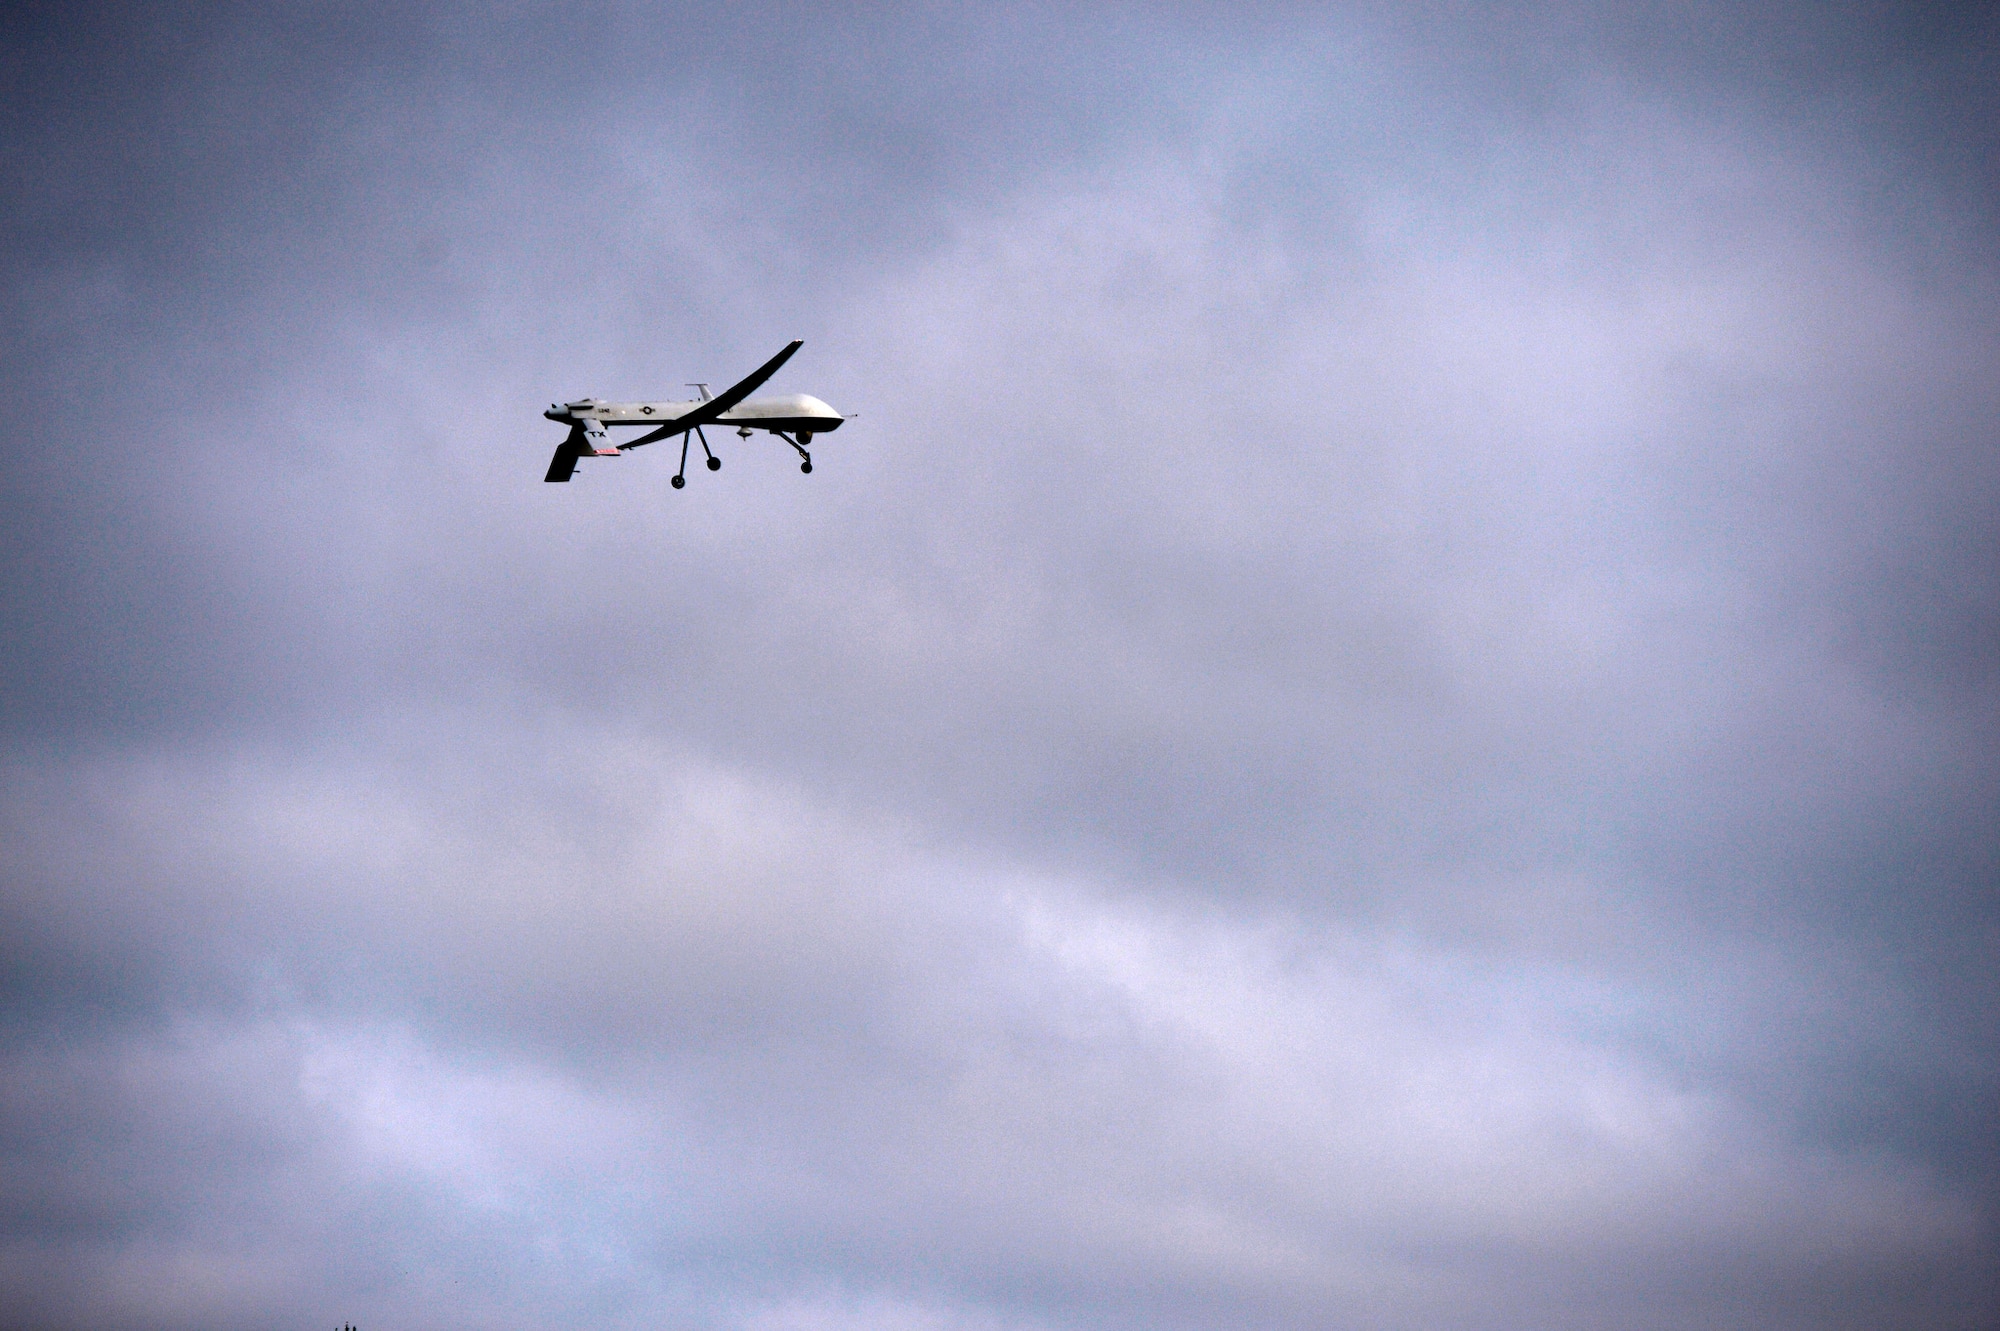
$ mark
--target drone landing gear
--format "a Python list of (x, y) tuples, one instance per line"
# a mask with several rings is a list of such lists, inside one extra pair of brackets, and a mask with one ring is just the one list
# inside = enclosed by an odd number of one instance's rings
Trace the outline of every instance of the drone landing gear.
[(690, 432), (684, 432), (680, 468), (670, 482), (675, 489), (685, 488), (684, 474), (687, 462), (690, 434), (699, 439), (707, 460), (706, 464), (709, 470), (716, 471), (721, 468), (721, 460), (713, 455), (706, 442), (705, 435), (698, 425)]
[(797, 440), (781, 431), (774, 430), (773, 433), (793, 447), (802, 459), (801, 472), (809, 475), (813, 470), (811, 457), (809, 452), (801, 441), (811, 437), (803, 433)]

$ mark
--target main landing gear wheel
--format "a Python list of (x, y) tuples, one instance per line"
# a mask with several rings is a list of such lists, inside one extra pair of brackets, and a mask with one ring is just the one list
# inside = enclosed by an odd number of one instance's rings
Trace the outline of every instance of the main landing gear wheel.
[(709, 470), (714, 471), (719, 470), (722, 464), (720, 459), (711, 455), (707, 460), (707, 466)]
[(683, 488), (685, 484), (684, 477), (679, 474), (671, 478), (671, 483), (674, 488), (678, 489)]

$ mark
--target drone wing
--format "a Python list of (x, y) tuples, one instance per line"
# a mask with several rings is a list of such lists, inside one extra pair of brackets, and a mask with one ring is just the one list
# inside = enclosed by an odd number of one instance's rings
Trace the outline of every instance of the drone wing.
[(629, 449), (677, 434), (682, 434), (699, 426), (714, 422), (743, 401), (777, 372), (802, 345), (802, 340), (794, 340), (763, 365), (739, 382), (715, 397), (700, 403), (687, 413), (664, 424), (654, 431), (622, 445), (622, 449)]
[[(763, 365), (738, 383), (701, 405), (696, 412), (702, 418), (698, 423), (705, 424), (717, 419), (740, 403), (776, 373), (802, 345), (802, 340), (794, 340)], [(691, 418), (683, 417), (682, 424)]]

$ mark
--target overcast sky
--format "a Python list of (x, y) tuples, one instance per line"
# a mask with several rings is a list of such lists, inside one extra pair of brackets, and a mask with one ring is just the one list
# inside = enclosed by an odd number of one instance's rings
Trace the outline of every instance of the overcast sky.
[[(1982, 6), (800, 6), (12, 6), (0, 20), (0, 393), (8, 404), (0, 495), (0, 1326), (100, 1328), (698, 1328), (704, 1331), (1323, 1331), (1328, 1328), (1991, 1328), (2000, 1314), (2000, 23)], [(795, 336), (806, 345), (771, 384), (853, 413), (804, 476), (781, 443), (712, 432), (726, 465), (673, 491), (671, 443), (545, 486), (555, 399), (668, 397), (737, 379)]]

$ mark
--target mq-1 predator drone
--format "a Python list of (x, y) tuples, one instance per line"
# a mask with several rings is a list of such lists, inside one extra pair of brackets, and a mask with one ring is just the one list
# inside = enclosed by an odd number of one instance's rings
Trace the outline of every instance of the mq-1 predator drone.
[[(763, 384), (802, 346), (802, 340), (794, 340), (757, 370), (722, 393), (711, 397), (705, 384), (691, 384), (703, 393), (699, 400), (680, 402), (611, 403), (589, 398), (549, 407), (544, 416), (570, 426), (569, 434), (557, 448), (544, 481), (568, 483), (582, 457), (621, 457), (625, 451), (678, 434), (682, 437), (681, 467), (671, 481), (675, 489), (683, 488), (690, 433), (700, 440), (710, 470), (720, 470), (721, 462), (710, 449), (701, 427), (707, 424), (735, 425), (739, 436), (747, 439), (754, 430), (766, 430), (789, 444), (802, 458), (801, 471), (809, 474), (813, 467), (808, 447), (814, 435), (836, 430), (846, 419), (820, 399), (800, 394), (748, 400), (750, 394)], [(658, 428), (621, 444), (610, 443), (608, 426), (651, 426)]]

